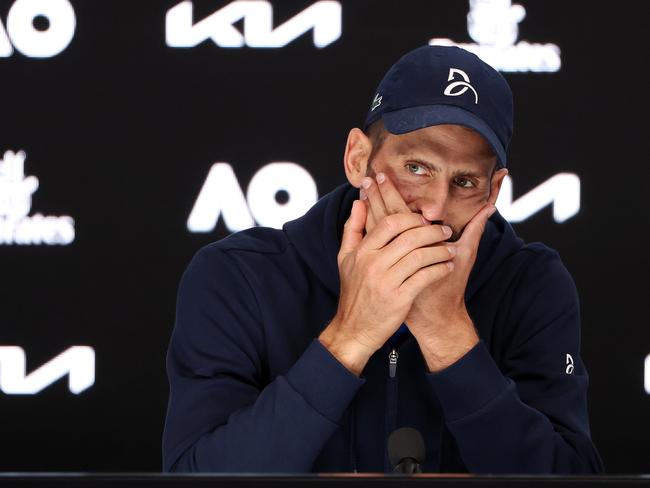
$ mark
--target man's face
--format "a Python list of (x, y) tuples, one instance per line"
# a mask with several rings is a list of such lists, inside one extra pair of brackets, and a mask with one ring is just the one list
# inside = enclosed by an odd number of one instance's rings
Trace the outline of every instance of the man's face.
[(455, 125), (437, 125), (401, 135), (386, 133), (383, 143), (366, 167), (365, 175), (372, 176), (383, 171), (392, 181), (411, 211), (421, 214), (430, 222), (448, 225), (453, 230), (452, 241), (458, 240), (466, 224), (489, 201), (494, 203), (503, 178), (508, 172), (504, 169), (495, 171), (496, 157), (484, 138), (471, 129)]

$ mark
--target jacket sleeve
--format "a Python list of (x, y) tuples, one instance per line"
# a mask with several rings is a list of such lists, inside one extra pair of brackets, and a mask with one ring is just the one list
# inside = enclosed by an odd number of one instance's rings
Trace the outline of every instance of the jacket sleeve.
[(482, 341), (456, 363), (441, 372), (427, 375), (441, 403), (447, 428), (454, 438), (464, 463), (470, 472), (481, 473), (597, 473), (603, 470), (600, 458), (590, 438), (586, 396), (588, 381), (587, 373), (580, 359), (580, 322), (578, 296), (572, 279), (556, 253), (546, 253), (537, 259), (525, 274), (514, 293), (508, 320), (515, 332), (498, 367)]
[(185, 272), (179, 288), (176, 321), (168, 351), (167, 364), (170, 392), (163, 442), (163, 467), (165, 471), (186, 472), (308, 472), (331, 434), (338, 428), (337, 422), (363, 382), (345, 368), (315, 339), (286, 373), (265, 382), (264, 338), (255, 297), (245, 278), (229, 256), (213, 245), (200, 251)]

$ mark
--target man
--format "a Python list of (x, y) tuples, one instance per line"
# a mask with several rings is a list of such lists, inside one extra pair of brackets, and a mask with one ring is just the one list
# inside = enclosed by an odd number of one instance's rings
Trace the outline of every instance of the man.
[(177, 318), (168, 356), (170, 398), (164, 437), (164, 469), (170, 471), (257, 472), (392, 471), (386, 448), (387, 436), (397, 428), (410, 426), (422, 433), (427, 450), (423, 471), (495, 473), (572, 473), (601, 471), (600, 459), (590, 439), (586, 401), (587, 374), (579, 356), (579, 308), (574, 283), (555, 252), (540, 244), (524, 245), (494, 207), (505, 174), (506, 150), (512, 131), (512, 95), (504, 78), (474, 55), (457, 48), (424, 46), (403, 56), (382, 79), (363, 130), (350, 131), (343, 160), (348, 182), (321, 199), (307, 214), (278, 230), (257, 228), (239, 233), (201, 249), (186, 271), (179, 290)]

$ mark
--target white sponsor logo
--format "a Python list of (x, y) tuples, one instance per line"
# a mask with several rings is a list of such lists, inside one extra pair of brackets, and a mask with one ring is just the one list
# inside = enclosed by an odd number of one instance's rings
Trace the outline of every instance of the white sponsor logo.
[(502, 216), (512, 223), (522, 222), (552, 203), (554, 220), (559, 223), (564, 222), (577, 214), (580, 210), (581, 188), (580, 179), (576, 174), (560, 172), (513, 202), (513, 182), (509, 176), (505, 176), (496, 204)]
[(511, 0), (470, 0), (470, 11), (467, 17), (468, 33), (475, 43), (457, 43), (445, 38), (433, 38), (428, 43), (432, 45), (458, 46), (474, 53), (496, 69), (505, 72), (557, 72), (561, 67), (561, 55), (560, 48), (554, 44), (536, 44), (523, 41), (516, 43), (519, 33), (518, 24), (524, 19), (526, 12), (522, 5), (512, 5)]
[[(193, 47), (210, 38), (217, 46), (228, 48), (240, 48), (244, 46), (255, 48), (279, 48), (285, 46), (310, 30), (313, 30), (313, 42), (316, 47), (323, 48), (334, 42), (341, 36), (342, 24), (342, 7), (338, 1), (318, 1), (277, 27), (273, 28), (273, 8), (270, 2), (261, 0), (237, 0), (232, 2), (200, 21), (193, 23), (193, 2), (186, 0), (171, 8), (166, 14), (166, 42), (169, 47), (184, 48)], [(243, 20), (243, 35), (234, 24)]]
[[(318, 200), (318, 194), (316, 184), (309, 172), (299, 165), (291, 162), (273, 162), (261, 168), (252, 178), (245, 197), (233, 170), (227, 162), (214, 163), (210, 170), (189, 217), (187, 223), (188, 230), (192, 232), (209, 232), (214, 230), (221, 215), (227, 229), (232, 232), (250, 228), (256, 224), (280, 229), (285, 222), (300, 217)], [(285, 196), (285, 201), (278, 201), (281, 195)]]
[(644, 363), (644, 384), (645, 392), (650, 395), (650, 354), (646, 356)]
[(25, 352), (22, 348), (15, 346), (0, 346), (0, 390), (6, 394), (23, 395), (34, 395), (68, 374), (69, 390), (75, 394), (79, 394), (93, 385), (95, 381), (95, 353), (93, 348), (86, 346), (72, 346), (57, 356), (30, 373), (26, 375), (26, 359)]
[[(475, 89), (471, 86), (469, 77), (463, 70), (455, 68), (450, 68), (448, 79), (449, 82), (455, 79), (455, 75), (458, 74), (465, 81), (455, 81), (447, 86), (444, 92), (444, 95), (449, 96), (458, 96), (462, 95), (469, 90), (472, 90), (475, 96), (475, 104), (478, 104), (478, 94)], [(461, 89), (454, 91), (453, 90), (457, 88)]]
[(73, 242), (75, 237), (74, 220), (68, 216), (44, 216), (40, 214), (29, 216), (32, 204), (32, 196), (38, 188), (39, 182), (35, 176), (25, 176), (24, 167), (26, 156), (24, 151), (17, 152), (7, 151), (0, 161), (0, 245), (6, 244), (27, 245), (67, 245)]
[[(25, 56), (36, 58), (49, 58), (61, 53), (69, 44), (74, 36), (76, 25), (75, 13), (68, 0), (16, 0), (9, 10), (6, 21), (6, 30), (0, 20), (0, 57), (8, 57), (12, 55), (15, 49)], [(44, 24), (44, 29), (38, 29), (35, 24), (36, 20), (41, 20)]]
[[(292, 162), (274, 162), (263, 167), (253, 176), (245, 195), (231, 165), (224, 162), (218, 162), (211, 167), (187, 221), (188, 231), (195, 233), (205, 233), (213, 231), (221, 217), (228, 231), (235, 232), (259, 225), (280, 229), (283, 224), (304, 214), (319, 198), (314, 178), (302, 167)], [(553, 215), (556, 222), (561, 223), (576, 215), (580, 209), (580, 179), (574, 174), (560, 172), (513, 202), (511, 177), (506, 175), (497, 202), (497, 207), (504, 218), (513, 223), (525, 221), (549, 205), (553, 205)], [(285, 195), (285, 202), (277, 201), (280, 194)]]
[(371, 107), (371, 111), (373, 111), (381, 105), (383, 97), (378, 94), (380, 93), (377, 93), (372, 103)]
[(566, 356), (566, 374), (570, 375), (573, 374), (574, 370), (574, 361), (571, 355), (567, 353)]

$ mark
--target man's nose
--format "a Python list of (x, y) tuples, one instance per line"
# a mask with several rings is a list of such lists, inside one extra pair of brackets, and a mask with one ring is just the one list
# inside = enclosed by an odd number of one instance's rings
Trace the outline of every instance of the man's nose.
[(449, 189), (447, 183), (437, 182), (434, 188), (428, 188), (425, 196), (419, 201), (419, 210), (424, 217), (426, 219), (431, 222), (445, 222), (447, 217), (449, 194)]

